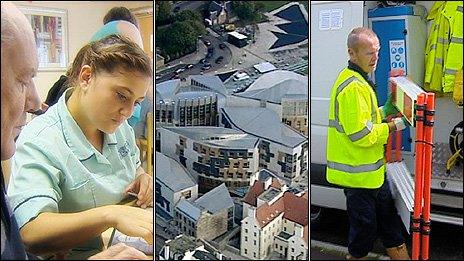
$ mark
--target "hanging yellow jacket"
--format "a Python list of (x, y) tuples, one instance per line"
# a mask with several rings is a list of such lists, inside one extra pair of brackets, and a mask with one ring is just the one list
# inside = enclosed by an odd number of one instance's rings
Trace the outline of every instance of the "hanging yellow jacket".
[(368, 83), (358, 72), (345, 68), (339, 75), (332, 88), (329, 112), (329, 123), (327, 143), (327, 182), (345, 187), (358, 188), (379, 188), (384, 182), (385, 165), (384, 156), (384, 146), (387, 141), (389, 130), (387, 123), (381, 123), (381, 117), (376, 96), (373, 90)]
[(452, 92), (454, 89), (456, 73), (462, 68), (463, 64), (463, 1), (447, 1), (444, 11), (444, 15), (448, 20), (450, 28), (450, 33), (449, 44), (444, 64), (443, 87), (443, 92)]
[(446, 2), (444, 1), (436, 1), (431, 10), (427, 18), (432, 22), (430, 29), (429, 37), (427, 41), (425, 52), (425, 68), (424, 89), (431, 91), (436, 91), (440, 92), (442, 90), (443, 62), (447, 48), (447, 40), (449, 32), (449, 26), (445, 24), (448, 21), (442, 15)]
[(436, 1), (431, 10), (427, 18), (428, 20), (432, 20), (430, 31), (425, 50), (425, 69), (424, 88), (427, 90), (441, 92), (452, 92), (456, 73), (462, 66), (462, 11), (462, 1)]

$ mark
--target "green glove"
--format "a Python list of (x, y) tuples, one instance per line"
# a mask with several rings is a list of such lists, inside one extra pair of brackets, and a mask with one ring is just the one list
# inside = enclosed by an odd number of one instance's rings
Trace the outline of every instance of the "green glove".
[(382, 114), (382, 118), (385, 118), (391, 115), (395, 115), (399, 112), (397, 108), (393, 105), (392, 100), (393, 99), (391, 93), (390, 93), (386, 102), (385, 105), (381, 106), (380, 109), (380, 110)]

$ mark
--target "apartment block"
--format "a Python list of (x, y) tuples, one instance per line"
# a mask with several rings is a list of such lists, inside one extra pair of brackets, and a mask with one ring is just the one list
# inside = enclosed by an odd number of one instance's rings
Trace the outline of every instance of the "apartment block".
[(244, 219), (242, 220), (240, 254), (254, 260), (263, 260), (273, 252), (280, 254), (284, 259), (291, 260), (305, 260), (308, 258), (309, 240), (309, 225), (308, 212), (309, 208), (308, 191), (297, 194), (288, 191), (288, 187), (277, 179), (271, 176), (264, 179), (259, 179), (255, 180), (249, 191), (243, 200), (243, 212)]

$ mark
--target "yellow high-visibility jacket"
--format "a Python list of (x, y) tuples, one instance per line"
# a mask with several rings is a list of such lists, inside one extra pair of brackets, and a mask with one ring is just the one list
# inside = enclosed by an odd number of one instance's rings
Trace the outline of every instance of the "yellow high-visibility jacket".
[(462, 48), (463, 37), (462, 30), (463, 25), (462, 20), (463, 5), (462, 1), (436, 1), (429, 14), (427, 19), (432, 21), (430, 32), (425, 51), (425, 69), (424, 88), (431, 91), (446, 92), (452, 92), (453, 90), (456, 72), (462, 68), (462, 61), (463, 57)]
[(384, 154), (384, 146), (387, 142), (389, 131), (387, 123), (381, 123), (381, 115), (375, 93), (366, 80), (357, 72), (346, 67), (339, 75), (332, 88), (329, 112), (329, 124), (327, 142), (327, 182), (345, 187), (360, 188), (379, 188), (384, 182), (385, 165)]

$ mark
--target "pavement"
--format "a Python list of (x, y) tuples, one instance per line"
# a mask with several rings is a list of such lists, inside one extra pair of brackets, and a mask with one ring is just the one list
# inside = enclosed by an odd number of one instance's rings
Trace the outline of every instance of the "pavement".
[[(346, 247), (329, 243), (315, 240), (311, 240), (310, 260), (347, 260), (345, 258), (348, 254), (348, 248)], [(374, 253), (369, 253), (367, 257), (368, 260), (389, 260), (391, 259), (387, 256)]]

